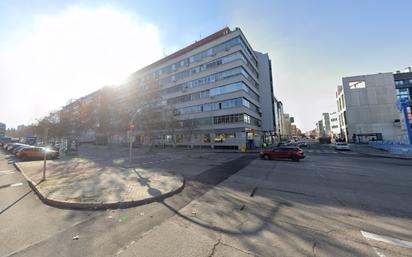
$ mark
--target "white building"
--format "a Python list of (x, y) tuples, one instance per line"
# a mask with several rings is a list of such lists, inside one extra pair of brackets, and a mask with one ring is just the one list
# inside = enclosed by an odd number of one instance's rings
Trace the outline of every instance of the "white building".
[(331, 112), (330, 114), (329, 112), (330, 128), (330, 133), (329, 135), (333, 138), (337, 139), (340, 138), (340, 132), (341, 134), (338, 118), (338, 113), (336, 112)]
[[(177, 145), (190, 145), (194, 146), (203, 145), (210, 146), (214, 148), (238, 148), (242, 145), (260, 145), (266, 133), (275, 133), (276, 120), (274, 116), (274, 108), (271, 63), (267, 54), (263, 54), (254, 51), (240, 29), (232, 30), (225, 28), (136, 72), (130, 78), (130, 83), (122, 87), (126, 92), (144, 90), (150, 80), (160, 87), (162, 102), (175, 109), (176, 117), (183, 125), (188, 124), (193, 125), (193, 137), (187, 138), (185, 128), (177, 129), (175, 135), (166, 135), (166, 139), (176, 138)], [(136, 128), (135, 135), (144, 140), (145, 135)]]
[(400, 115), (397, 106), (394, 78), (392, 73), (380, 73), (378, 74), (347, 77), (342, 79), (343, 86), (339, 86), (336, 95), (338, 110), (338, 117), (343, 136), (347, 141), (354, 142), (366, 142), (370, 140), (398, 140), (402, 138), (402, 134), (399, 122)]

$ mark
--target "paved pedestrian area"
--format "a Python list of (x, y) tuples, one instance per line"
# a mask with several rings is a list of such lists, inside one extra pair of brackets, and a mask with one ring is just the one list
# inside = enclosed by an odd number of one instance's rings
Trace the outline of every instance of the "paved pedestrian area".
[(43, 175), (43, 161), (23, 162), (18, 162), (16, 165), (30, 183), (35, 186), (39, 194), (46, 200), (59, 202), (62, 207), (72, 207), (81, 208), (80, 203), (85, 206), (92, 205), (98, 208), (102, 205), (119, 204), (131, 204), (135, 205), (145, 201), (149, 201), (180, 190), (183, 186), (184, 180), (182, 176), (170, 172), (151, 169), (150, 171), (141, 167), (139, 168), (128, 168), (117, 166), (110, 166), (90, 160), (81, 158), (74, 158), (65, 160), (47, 161), (46, 181), (42, 181)]

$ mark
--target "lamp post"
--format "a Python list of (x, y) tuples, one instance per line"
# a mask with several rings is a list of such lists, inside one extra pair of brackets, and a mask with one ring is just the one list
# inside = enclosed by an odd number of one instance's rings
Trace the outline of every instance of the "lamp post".
[(46, 168), (47, 152), (47, 148), (46, 150), (47, 142), (48, 132), (48, 128), (45, 128), (44, 135), (44, 144), (45, 146), (43, 150), (44, 154), (44, 159), (43, 172), (43, 176), (42, 180), (45, 181), (46, 179)]
[(133, 134), (133, 130), (135, 126), (134, 123), (133, 125), (136, 115), (140, 112), (140, 108), (136, 110), (136, 111), (133, 115), (130, 121), (128, 126), (129, 132), (129, 164), (131, 164), (132, 160), (132, 152)]

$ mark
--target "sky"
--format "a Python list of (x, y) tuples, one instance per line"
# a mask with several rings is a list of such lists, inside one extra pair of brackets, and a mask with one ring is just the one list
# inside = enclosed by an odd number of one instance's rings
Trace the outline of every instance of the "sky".
[(4, 122), (9, 127), (32, 123), (54, 110), (58, 110), (70, 100), (83, 96), (107, 85), (117, 85), (123, 81), (133, 72), (226, 26), (231, 28), (240, 27), (254, 49), (269, 54), (272, 62), (275, 96), (283, 103), (285, 111), (295, 118), (295, 124), (304, 131), (314, 128), (322, 113), (336, 111), (335, 94), (336, 86), (340, 84), (342, 77), (400, 70), (412, 65), (412, 38), (410, 17), (412, 8), (412, 1), (405, 0), (383, 1), (361, 0), (332, 1), (328, 0), (251, 1), (233, 0), (209, 1), (51, 1), (0, 1), (0, 122)]

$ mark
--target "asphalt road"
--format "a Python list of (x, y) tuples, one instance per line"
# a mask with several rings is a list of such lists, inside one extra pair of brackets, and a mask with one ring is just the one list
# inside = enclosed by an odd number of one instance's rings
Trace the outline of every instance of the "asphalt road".
[[(307, 158), (301, 162), (253, 160), (247, 156), (235, 160), (242, 155), (230, 154), (215, 154), (203, 159), (179, 158), (160, 163), (153, 163), (153, 167), (166, 167), (180, 171), (191, 179), (183, 192), (162, 202), (128, 209), (101, 211), (75, 211), (58, 209), (44, 205), (31, 191), (21, 176), (1, 153), (0, 159), (0, 256), (159, 256), (149, 241), (170, 249), (162, 256), (174, 256), (175, 252), (182, 256), (193, 256), (193, 247), (199, 250), (199, 256), (320, 256), (412, 256), (412, 248), (408, 248), (408, 242), (412, 242), (412, 161), (395, 159), (366, 157), (353, 152), (345, 153), (335, 152), (330, 146), (312, 145), (306, 150)], [(182, 215), (195, 204), (209, 208), (195, 222)], [(246, 219), (239, 222), (237, 233), (225, 228), (227, 224), (237, 222), (238, 213), (233, 214), (233, 202), (240, 206), (241, 215), (245, 215)], [(190, 236), (193, 231), (198, 231), (202, 228), (200, 237)], [(177, 218), (184, 219), (184, 223), (175, 222)], [(226, 190), (224, 195), (216, 187)], [(184, 243), (191, 239), (193, 244)]]

